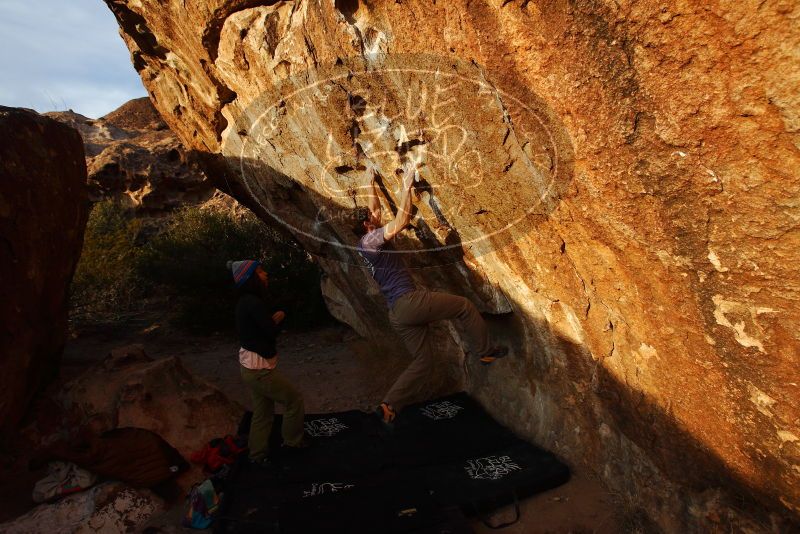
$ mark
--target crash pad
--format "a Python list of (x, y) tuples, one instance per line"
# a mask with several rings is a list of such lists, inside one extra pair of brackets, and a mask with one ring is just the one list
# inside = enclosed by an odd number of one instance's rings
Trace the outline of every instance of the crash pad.
[[(496, 421), (467, 393), (459, 393), (405, 407), (391, 427), (386, 427), (375, 415), (357, 411), (306, 415), (305, 430), (312, 438), (312, 447), (298, 452), (280, 447), (280, 416), (276, 416), (271, 443), (272, 464), (265, 468), (241, 459), (228, 478), (215, 531), (230, 533), (261, 532), (299, 533), (314, 532), (403, 532), (426, 533), (471, 531), (463, 513), (486, 512), (497, 506), (561, 485), (569, 479), (569, 469), (551, 453), (521, 439)], [(244, 418), (239, 432), (246, 431), (250, 423)]]

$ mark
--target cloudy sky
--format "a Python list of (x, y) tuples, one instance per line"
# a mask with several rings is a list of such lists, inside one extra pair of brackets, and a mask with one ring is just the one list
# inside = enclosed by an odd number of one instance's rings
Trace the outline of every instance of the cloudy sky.
[(0, 105), (31, 108), (40, 112), (70, 109), (92, 118), (97, 118), (113, 110), (130, 99), (147, 95), (132, 65), (128, 51), (119, 35), (115, 18), (102, 0), (0, 0)]

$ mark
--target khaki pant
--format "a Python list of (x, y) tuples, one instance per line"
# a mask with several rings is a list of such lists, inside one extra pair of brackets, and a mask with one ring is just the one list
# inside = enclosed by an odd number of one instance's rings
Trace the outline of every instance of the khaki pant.
[(423, 289), (418, 289), (402, 295), (395, 303), (389, 314), (391, 324), (398, 333), (413, 357), (412, 362), (398, 378), (383, 400), (399, 411), (413, 395), (420, 381), (424, 381), (430, 373), (434, 360), (430, 344), (429, 323), (440, 320), (457, 319), (462, 334), (465, 338), (471, 355), (479, 358), (490, 352), (487, 326), (474, 305), (465, 297), (430, 291)]
[(285, 445), (296, 446), (302, 441), (304, 434), (304, 404), (302, 396), (282, 374), (276, 369), (251, 370), (244, 367), (240, 367), (242, 379), (250, 389), (253, 406), (253, 413), (249, 436), (249, 457), (254, 460), (261, 460), (267, 456), (274, 415), (274, 405), (276, 401), (284, 406), (282, 429), (282, 435)]

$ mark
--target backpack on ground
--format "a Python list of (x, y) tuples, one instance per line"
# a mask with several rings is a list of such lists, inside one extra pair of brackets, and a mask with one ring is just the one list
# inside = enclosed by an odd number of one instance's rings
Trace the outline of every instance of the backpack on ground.
[(211, 480), (207, 479), (201, 483), (194, 486), (190, 491), (186, 498), (187, 504), (187, 511), (182, 522), (183, 526), (198, 529), (203, 529), (207, 528), (211, 525), (218, 510), (220, 499)]

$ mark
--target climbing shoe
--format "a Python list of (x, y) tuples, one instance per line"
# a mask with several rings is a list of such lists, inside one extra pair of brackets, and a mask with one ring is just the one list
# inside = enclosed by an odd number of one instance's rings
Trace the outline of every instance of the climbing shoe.
[(376, 408), (375, 413), (382, 422), (387, 425), (391, 425), (396, 417), (396, 412), (388, 403), (382, 403)]
[(291, 451), (307, 449), (311, 446), (311, 439), (308, 434), (304, 433), (303, 437), (297, 444), (291, 445), (284, 443), (282, 444), (282, 448)]
[(502, 358), (508, 355), (509, 351), (508, 347), (504, 346), (499, 346), (493, 348), (490, 352), (480, 358), (479, 360), (482, 365), (489, 365), (498, 359)]
[(252, 465), (261, 468), (270, 470), (274, 469), (275, 466), (271, 459), (267, 457), (262, 457), (256, 459), (252, 458), (248, 458), (248, 462)]
[[(251, 469), (254, 469), (266, 475), (275, 477), (280, 476), (285, 472), (286, 468), (279, 458), (266, 458), (254, 459), (248, 458), (247, 463)], [(216, 473), (214, 476), (218, 476)]]

